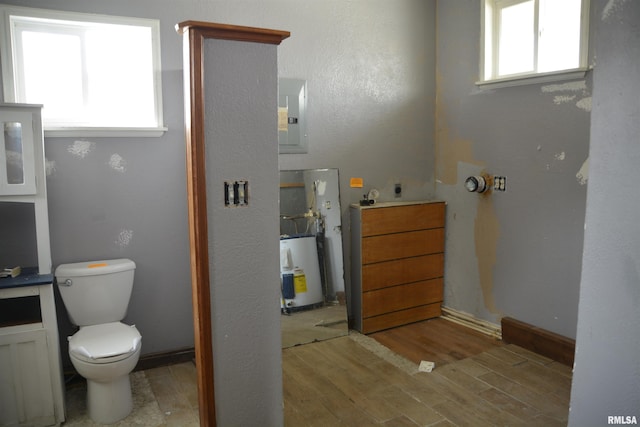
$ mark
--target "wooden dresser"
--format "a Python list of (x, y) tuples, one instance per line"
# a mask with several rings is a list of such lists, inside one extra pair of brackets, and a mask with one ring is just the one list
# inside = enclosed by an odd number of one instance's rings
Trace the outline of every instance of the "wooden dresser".
[(351, 205), (351, 263), (350, 322), (356, 330), (366, 334), (422, 320), (440, 316), (443, 293), (445, 222), (445, 202), (390, 202), (367, 206)]

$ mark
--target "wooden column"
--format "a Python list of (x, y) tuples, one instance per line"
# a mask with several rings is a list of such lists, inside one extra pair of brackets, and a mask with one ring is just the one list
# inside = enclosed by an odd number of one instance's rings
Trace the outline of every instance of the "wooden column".
[[(198, 386), (200, 425), (205, 426), (216, 426), (215, 408), (212, 335), (207, 213), (207, 195), (205, 170), (204, 83), (204, 63), (203, 44), (206, 39), (222, 39), (278, 45), (289, 36), (290, 32), (195, 21), (185, 21), (176, 26), (177, 32), (183, 36), (184, 48), (185, 119), (187, 160), (187, 184), (189, 219), (192, 286), (196, 365), (198, 374)], [(274, 122), (276, 119), (276, 111), (274, 106)]]

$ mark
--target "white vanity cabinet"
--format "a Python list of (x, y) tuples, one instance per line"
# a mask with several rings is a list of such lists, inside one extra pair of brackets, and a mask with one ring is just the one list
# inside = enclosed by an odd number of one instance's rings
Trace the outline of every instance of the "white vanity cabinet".
[[(21, 274), (13, 278), (0, 278), (0, 426), (44, 426), (59, 425), (65, 420), (64, 389), (51, 266), (43, 134), (41, 120), (41, 106), (22, 104), (0, 104), (0, 121), (2, 128), (0, 146), (0, 206), (5, 203), (23, 203), (33, 205), (36, 237), (37, 266), (21, 266)], [(11, 245), (21, 245), (12, 241)]]
[(59, 425), (64, 419), (64, 405), (63, 382), (60, 359), (57, 324), (53, 292), (52, 275), (39, 275), (35, 268), (12, 279), (1, 279), (0, 288), (0, 426), (48, 426)]

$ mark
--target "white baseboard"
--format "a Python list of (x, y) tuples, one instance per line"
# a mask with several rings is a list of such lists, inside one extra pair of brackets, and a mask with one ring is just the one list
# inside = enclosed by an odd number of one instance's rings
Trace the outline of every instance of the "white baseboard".
[(442, 313), (441, 317), (446, 320), (465, 326), (500, 340), (502, 335), (501, 330), (501, 326), (475, 317), (470, 314), (447, 307), (443, 306), (441, 308)]

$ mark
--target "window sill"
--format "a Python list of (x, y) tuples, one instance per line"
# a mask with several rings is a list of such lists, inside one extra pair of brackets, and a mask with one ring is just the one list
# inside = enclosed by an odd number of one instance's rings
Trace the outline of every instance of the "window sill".
[(161, 137), (169, 129), (165, 127), (149, 128), (132, 128), (106, 127), (102, 128), (98, 127), (49, 127), (44, 129), (44, 136), (49, 138), (64, 137), (145, 137)]
[(548, 83), (567, 80), (572, 80), (584, 78), (589, 68), (580, 68), (578, 69), (566, 70), (555, 72), (514, 76), (505, 78), (481, 81), (475, 83), (478, 87), (486, 89), (492, 89), (508, 87), (521, 86), (533, 84)]

